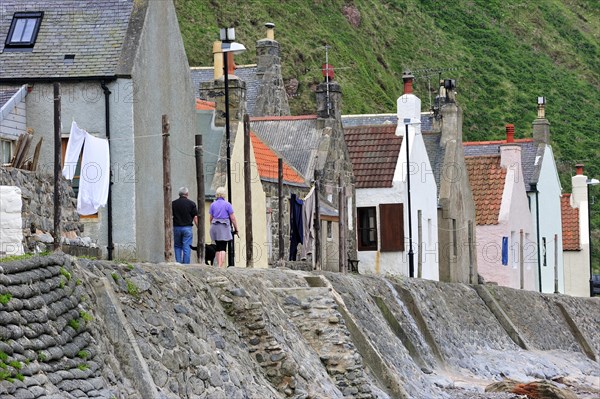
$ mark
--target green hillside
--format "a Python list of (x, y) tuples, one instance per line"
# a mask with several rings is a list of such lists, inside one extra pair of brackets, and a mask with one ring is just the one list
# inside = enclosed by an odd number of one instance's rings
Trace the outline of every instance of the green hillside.
[[(329, 62), (340, 69), (335, 74), (343, 89), (343, 113), (348, 114), (395, 112), (397, 98), (402, 92), (402, 71), (409, 67), (417, 77), (415, 89), (427, 108), (440, 78), (456, 78), (458, 99), (463, 108), (465, 140), (486, 140), (504, 138), (504, 123), (514, 123), (517, 137), (531, 137), (531, 122), (536, 118), (536, 96), (546, 96), (546, 115), (550, 122), (554, 149), (565, 191), (570, 191), (570, 176), (577, 162), (585, 163), (587, 176), (600, 177), (600, 2), (593, 0), (548, 0), (534, 1), (498, 0), (387, 0), (375, 1), (357, 0), (255, 1), (175, 0), (190, 66), (212, 65), (212, 42), (218, 39), (218, 27), (235, 26), (238, 41), (246, 45), (249, 51), (235, 58), (238, 64), (255, 63), (255, 41), (265, 36), (264, 22), (276, 23), (276, 39), (281, 43), (284, 80), (298, 79), (298, 95), (289, 101), (293, 114), (314, 113), (314, 96), (311, 90), (321, 79), (320, 68), (325, 60), (325, 44), (330, 45)], [(596, 237), (600, 239), (600, 206), (597, 202), (592, 209)], [(596, 258), (600, 263), (600, 240), (595, 240)], [(590, 189), (600, 199), (600, 185)]]

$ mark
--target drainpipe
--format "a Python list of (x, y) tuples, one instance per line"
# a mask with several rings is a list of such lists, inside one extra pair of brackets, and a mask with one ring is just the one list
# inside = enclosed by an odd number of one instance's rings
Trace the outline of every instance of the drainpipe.
[[(107, 204), (107, 210), (108, 238), (107, 236), (108, 244), (107, 248), (108, 254), (108, 260), (113, 260), (113, 251), (114, 247), (113, 240), (113, 236), (112, 209), (112, 196), (111, 187), (113, 183), (112, 180), (112, 171), (109, 166), (110, 179), (109, 186)], [(106, 85), (106, 83), (103, 79), (100, 83), (104, 93), (105, 97), (105, 125), (106, 137), (109, 142), (109, 158), (110, 156), (110, 106), (110, 96), (111, 92)]]
[(538, 272), (538, 276), (539, 292), (543, 292), (542, 287), (541, 264), (541, 258), (540, 247), (540, 229), (539, 206), (539, 192), (537, 189), (537, 184), (533, 183), (535, 184), (531, 184), (531, 188), (535, 190), (535, 196), (536, 218), (536, 223), (537, 245), (537, 254)]

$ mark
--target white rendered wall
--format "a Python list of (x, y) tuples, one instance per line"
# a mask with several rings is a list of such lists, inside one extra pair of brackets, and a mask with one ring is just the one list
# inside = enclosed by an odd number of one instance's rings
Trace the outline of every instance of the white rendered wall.
[[(536, 286), (537, 250), (534, 241), (532, 219), (525, 190), (520, 160), (520, 147), (516, 146), (501, 147), (502, 157), (502, 164), (507, 170), (505, 180), (501, 207), (499, 213), (499, 223), (495, 225), (477, 225), (476, 230), (477, 234), (478, 272), (487, 282), (495, 282), (500, 285), (520, 289), (521, 271), (521, 264), (523, 269), (524, 283), (523, 289), (535, 290)], [(508, 237), (508, 265), (502, 265), (502, 237)], [(521, 237), (519, 233), (523, 230), (523, 262), (521, 263)]]
[[(409, 126), (410, 163), (412, 231), (412, 244), (414, 255), (415, 276), (417, 276), (418, 260), (418, 214), (420, 209), (423, 229), (423, 241), (421, 247), (423, 251), (423, 278), (435, 280), (439, 280), (439, 270), (437, 260), (437, 190), (436, 185), (419, 127)], [(356, 194), (357, 207), (376, 207), (377, 213), (378, 239), (378, 248), (382, 247), (381, 242), (379, 204), (404, 203), (404, 222), (405, 252), (358, 251), (360, 273), (393, 274), (409, 275), (408, 244), (409, 231), (408, 224), (408, 196), (406, 188), (406, 153), (405, 140), (403, 140), (393, 179), (393, 186), (389, 188), (357, 189)]]
[(22, 201), (20, 188), (13, 186), (0, 186), (0, 257), (4, 256), (19, 255), (23, 254), (23, 250), (22, 211)]
[[(542, 286), (542, 292), (549, 293), (554, 293), (555, 267), (555, 261), (557, 261), (558, 269), (558, 286), (559, 292), (564, 293), (564, 270), (562, 240), (561, 205), (561, 188), (552, 148), (546, 144), (538, 182), (539, 213), (540, 213), (539, 223), (540, 235), (540, 263)], [(536, 227), (535, 210), (535, 194), (532, 194), (532, 208), (534, 236), (537, 236)], [(543, 265), (543, 255), (542, 238), (546, 236), (546, 266)], [(555, 235), (557, 235), (557, 244), (555, 249)], [(557, 249), (558, 257), (554, 257)]]
[(573, 193), (571, 197), (571, 205), (579, 209), (579, 218), (580, 234), (579, 236), (581, 251), (565, 251), (564, 277), (565, 279), (565, 293), (573, 296), (590, 297), (589, 281), (590, 277), (589, 250), (589, 230), (587, 184), (587, 176), (583, 175), (577, 175), (572, 177), (572, 187)]

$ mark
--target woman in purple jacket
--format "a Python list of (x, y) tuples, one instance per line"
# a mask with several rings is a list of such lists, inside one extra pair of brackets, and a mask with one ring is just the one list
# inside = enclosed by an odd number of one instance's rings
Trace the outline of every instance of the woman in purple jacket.
[(237, 234), (237, 223), (231, 203), (224, 199), (226, 190), (223, 186), (216, 189), (216, 199), (211, 205), (209, 209), (210, 221), (210, 237), (216, 244), (216, 259), (218, 267), (223, 267), (226, 256), (227, 244), (233, 239), (231, 225), (233, 225), (233, 234)]

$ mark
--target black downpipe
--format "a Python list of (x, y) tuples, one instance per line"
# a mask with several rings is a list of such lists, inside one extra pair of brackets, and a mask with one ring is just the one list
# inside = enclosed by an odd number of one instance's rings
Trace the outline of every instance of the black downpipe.
[(541, 258), (540, 247), (540, 229), (539, 206), (539, 192), (537, 189), (537, 184), (533, 188), (535, 189), (536, 207), (536, 214), (537, 248), (537, 254), (538, 270), (538, 274), (539, 292), (543, 292), (542, 286), (541, 265), (541, 261), (540, 256)]
[[(107, 248), (108, 254), (108, 260), (113, 260), (113, 251), (114, 247), (113, 238), (112, 207), (112, 192), (111, 188), (113, 183), (112, 180), (112, 171), (109, 166), (110, 179), (107, 203), (108, 235), (108, 244)], [(112, 161), (112, 157), (110, 157), (110, 107), (109, 108), (110, 100), (110, 96), (111, 92), (106, 85), (105, 81), (103, 79), (101, 82), (101, 88), (103, 89), (105, 97), (105, 125), (106, 137), (109, 142), (109, 156)]]

